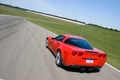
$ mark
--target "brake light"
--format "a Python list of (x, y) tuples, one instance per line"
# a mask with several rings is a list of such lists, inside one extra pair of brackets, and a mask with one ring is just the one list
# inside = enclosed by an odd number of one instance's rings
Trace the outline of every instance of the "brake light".
[(82, 56), (83, 54), (83, 52), (78, 52), (78, 56)]
[(102, 54), (100, 54), (99, 57), (100, 59), (102, 56)]
[(76, 50), (75, 52), (74, 50), (71, 54), (74, 56), (77, 54)]
[(108, 55), (104, 54), (103, 57), (104, 58)]

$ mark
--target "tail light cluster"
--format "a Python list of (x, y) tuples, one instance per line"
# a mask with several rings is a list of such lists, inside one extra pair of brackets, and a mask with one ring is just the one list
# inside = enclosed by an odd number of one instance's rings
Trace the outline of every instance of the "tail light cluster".
[(83, 52), (72, 51), (74, 52), (70, 53), (74, 56), (76, 55), (81, 56), (83, 55)]
[(99, 54), (99, 58), (104, 58), (108, 55), (105, 54)]

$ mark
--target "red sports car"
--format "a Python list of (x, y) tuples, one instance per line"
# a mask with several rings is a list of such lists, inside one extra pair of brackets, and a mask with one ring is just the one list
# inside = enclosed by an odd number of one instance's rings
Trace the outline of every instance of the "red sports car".
[(75, 36), (64, 34), (62, 35), (58, 35), (58, 36), (54, 38), (55, 37), (48, 36), (46, 39), (46, 45), (45, 43), (46, 48), (49, 48), (53, 53), (56, 57), (55, 62), (58, 67), (62, 66), (65, 65), (63, 66), (78, 67), (85, 67), (98, 68), (100, 69), (104, 64), (106, 62), (107, 56), (104, 52), (96, 48), (94, 48), (90, 45), (86, 39), (81, 37)]

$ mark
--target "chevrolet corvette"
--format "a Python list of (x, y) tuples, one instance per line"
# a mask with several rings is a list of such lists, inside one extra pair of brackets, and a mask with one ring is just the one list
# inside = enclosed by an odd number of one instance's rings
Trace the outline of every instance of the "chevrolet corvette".
[(48, 36), (46, 39), (45, 46), (51, 50), (55, 56), (55, 62), (58, 67), (64, 66), (71, 67), (86, 67), (97, 68), (99, 69), (105, 64), (107, 57), (106, 53), (96, 48), (92, 47), (88, 41), (84, 38), (76, 36), (64, 34), (60, 35), (56, 36), (58, 37), (54, 37)]

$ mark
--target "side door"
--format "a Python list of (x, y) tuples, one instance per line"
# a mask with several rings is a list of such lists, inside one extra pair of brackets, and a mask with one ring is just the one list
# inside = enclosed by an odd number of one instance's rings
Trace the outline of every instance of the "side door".
[(56, 39), (53, 40), (51, 45), (53, 53), (56, 55), (58, 49), (60, 45), (60, 44), (65, 37), (61, 35), (58, 36), (54, 38)]

